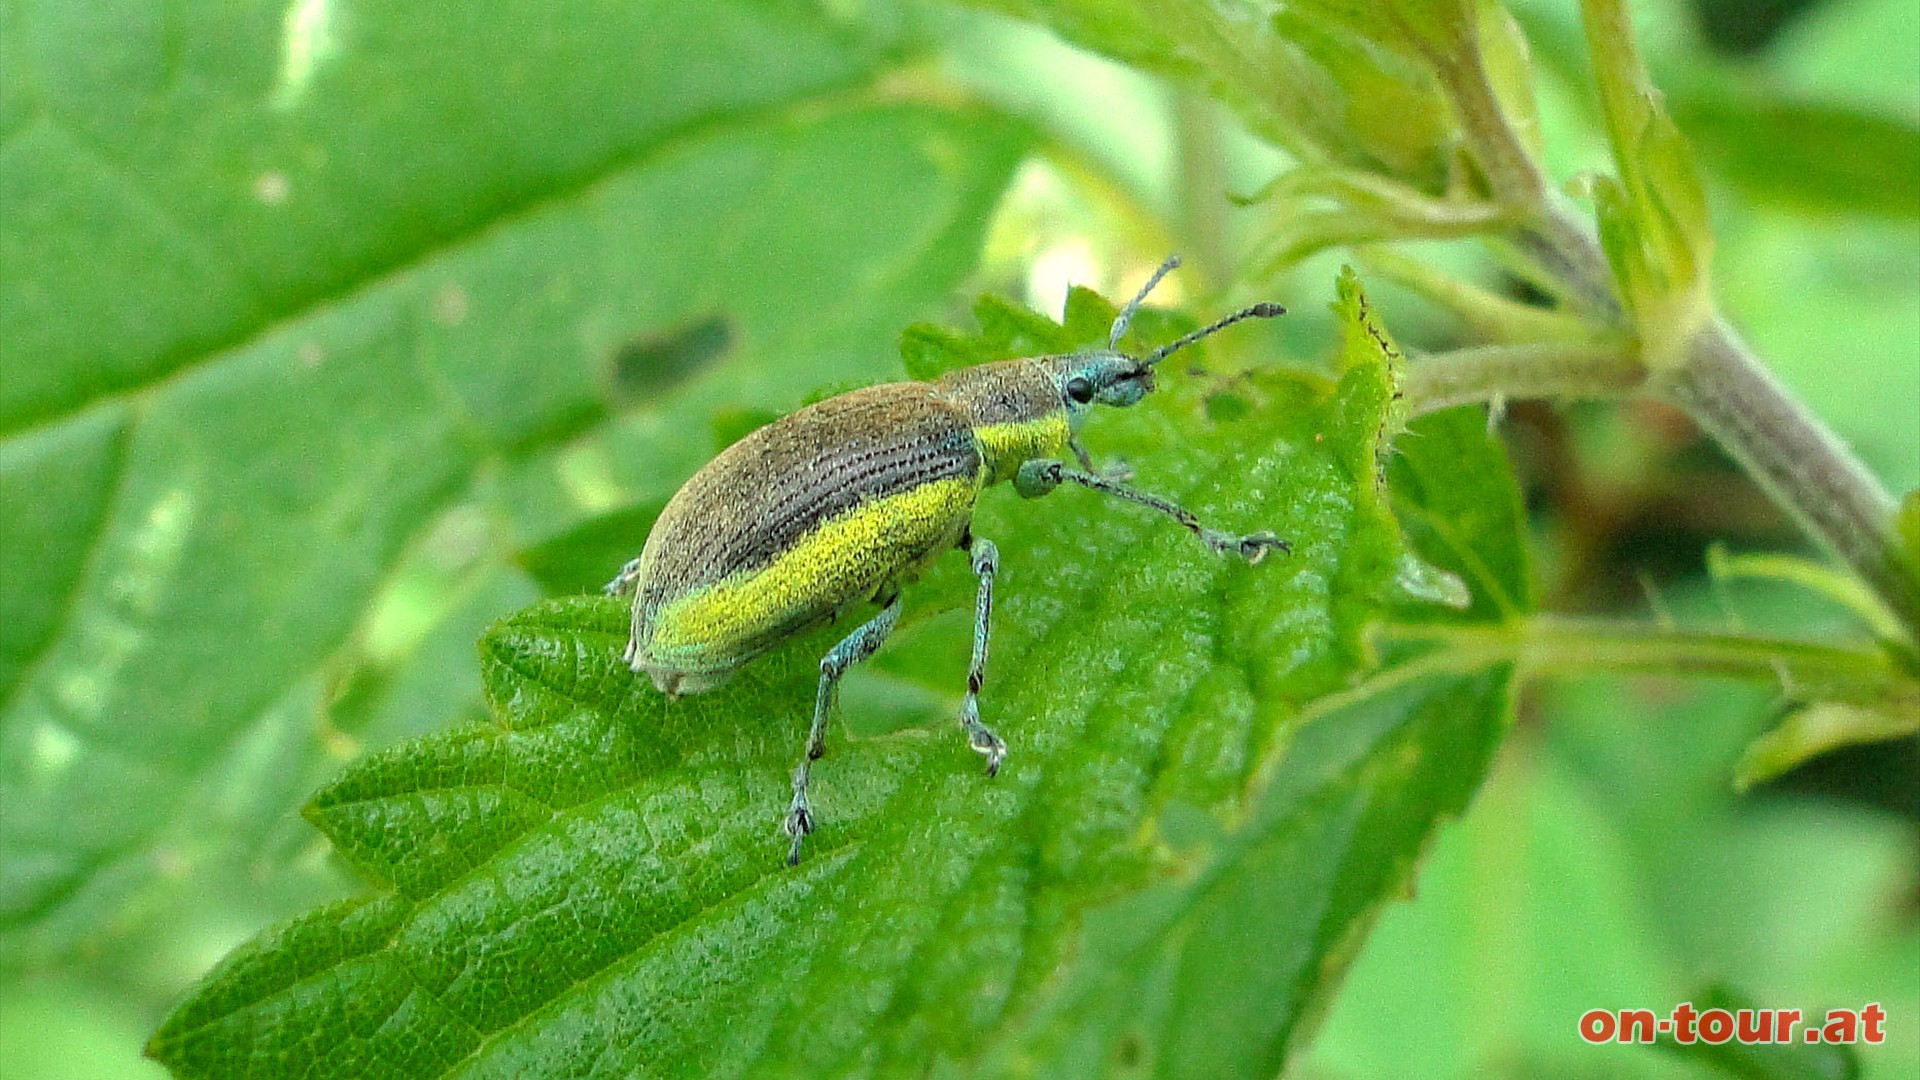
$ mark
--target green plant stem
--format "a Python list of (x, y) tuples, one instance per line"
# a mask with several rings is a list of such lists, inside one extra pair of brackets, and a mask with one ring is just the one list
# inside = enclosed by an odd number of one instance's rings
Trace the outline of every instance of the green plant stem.
[(1639, 137), (1652, 109), (1646, 99), (1653, 90), (1648, 84), (1625, 0), (1581, 0), (1582, 23), (1593, 60), (1594, 75), (1607, 130), (1623, 185), (1637, 196), (1642, 192), (1638, 150)]
[(1531, 282), (1551, 292), (1588, 315), (1616, 324), (1623, 322), (1623, 312), (1615, 290), (1615, 280), (1598, 243), (1584, 223), (1565, 206), (1549, 205), (1542, 213), (1503, 238), (1495, 238), (1496, 245), (1509, 252), (1530, 271), (1525, 275)]
[[(1920, 643), (1920, 577), (1903, 557), (1895, 527), (1895, 502), (1858, 457), (1774, 376), (1723, 321), (1715, 319), (1689, 342), (1679, 365), (1647, 383), (1648, 389), (1685, 410), (1809, 536), (1853, 570), (1895, 614), (1911, 642)], [(1565, 213), (1555, 210), (1518, 232), (1514, 239), (1538, 266), (1558, 279), (1569, 294), (1597, 300), (1611, 278), (1598, 244)], [(1475, 379), (1465, 372), (1454, 375), (1446, 396), (1448, 401), (1536, 396), (1535, 388), (1561, 385), (1552, 364), (1539, 373), (1521, 370), (1482, 370)], [(1617, 319), (1625, 319), (1609, 290), (1604, 294)]]
[(1911, 639), (1920, 642), (1920, 581), (1900, 554), (1893, 499), (1852, 451), (1778, 381), (1723, 322), (1715, 322), (1694, 338), (1681, 366), (1659, 379), (1666, 397), (1683, 407), (1756, 481), (1808, 533), (1855, 571), (1892, 610)]
[(1476, 347), (1423, 356), (1410, 365), (1402, 388), (1412, 413), (1418, 415), (1465, 403), (1500, 398), (1572, 398), (1617, 397), (1641, 386), (1647, 374), (1630, 349), (1617, 345), (1544, 342)]
[(1444, 624), (1423, 625), (1389, 624), (1377, 631), (1386, 642), (1428, 642), (1443, 645), (1461, 670), (1475, 670), (1493, 662), (1513, 662), (1524, 676), (1618, 673), (1735, 677), (1782, 684), (1789, 696), (1852, 700), (1880, 700), (1903, 688), (1908, 695), (1915, 692), (1912, 682), (1884, 651), (1874, 648), (1854, 648), (1739, 634), (1702, 633), (1630, 622), (1538, 614), (1497, 627)]
[(1486, 73), (1477, 32), (1462, 33), (1451, 50), (1428, 50), (1427, 56), (1457, 111), (1464, 130), (1495, 197), (1510, 206), (1541, 206), (1548, 199), (1542, 172), (1510, 124)]
[(1627, 348), (1632, 339), (1615, 328), (1612, 323), (1602, 323), (1571, 312), (1534, 306), (1491, 291), (1383, 245), (1368, 245), (1354, 252), (1368, 270), (1394, 281), (1453, 313), (1475, 331), (1497, 343), (1533, 343), (1550, 342), (1592, 344), (1611, 342)]

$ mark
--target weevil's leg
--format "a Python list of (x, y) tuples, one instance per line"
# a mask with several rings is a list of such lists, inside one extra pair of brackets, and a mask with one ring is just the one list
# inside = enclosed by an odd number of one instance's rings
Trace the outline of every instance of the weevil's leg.
[(1104, 469), (1098, 468), (1089, 453), (1076, 438), (1070, 438), (1068, 444), (1082, 468), (1089, 472), (1102, 476), (1112, 481), (1123, 482), (1132, 479), (1133, 473), (1132, 467), (1122, 460), (1116, 460), (1114, 464)]
[[(636, 596), (630, 609), (629, 636), (622, 653), (622, 661), (628, 665), (629, 669), (638, 672), (642, 669), (638, 657), (642, 633), (642, 612), (639, 600)], [(636, 558), (627, 564), (616, 578), (607, 587), (607, 593), (618, 596), (628, 592), (637, 591), (638, 566), (640, 560)]]
[(1022, 464), (1014, 479), (1015, 490), (1024, 497), (1035, 498), (1048, 494), (1063, 482), (1075, 483), (1106, 494), (1155, 509), (1172, 517), (1217, 552), (1239, 555), (1250, 563), (1258, 563), (1270, 548), (1290, 552), (1290, 544), (1267, 531), (1243, 535), (1230, 534), (1205, 526), (1189, 511), (1170, 501), (1113, 479), (1068, 467), (1056, 460), (1036, 459)]
[(971, 557), (972, 568), (978, 579), (975, 630), (967, 688), (960, 712), (959, 721), (971, 749), (985, 756), (987, 776), (996, 776), (1006, 753), (1005, 742), (980, 721), (977, 697), (983, 683), (988, 655), (994, 577), (998, 568), (998, 549), (992, 541), (974, 537), (969, 533), (962, 544)]
[(783, 828), (791, 838), (788, 865), (798, 865), (803, 838), (815, 829), (808, 795), (811, 763), (824, 755), (826, 726), (837, 692), (839, 680), (851, 666), (873, 655), (897, 624), (903, 606), (897, 591), (875, 617), (852, 632), (821, 659), (816, 705), (803, 757), (793, 774), (793, 797)]
[(603, 587), (603, 592), (608, 595), (616, 596), (627, 595), (633, 592), (637, 584), (640, 559), (636, 557), (624, 565), (614, 578)]

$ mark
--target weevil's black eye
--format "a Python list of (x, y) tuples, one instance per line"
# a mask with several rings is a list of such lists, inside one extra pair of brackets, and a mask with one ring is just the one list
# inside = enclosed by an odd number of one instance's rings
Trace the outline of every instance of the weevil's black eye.
[(1064, 388), (1066, 396), (1072, 401), (1079, 404), (1087, 404), (1093, 399), (1095, 391), (1091, 382), (1084, 377), (1076, 376), (1067, 381)]

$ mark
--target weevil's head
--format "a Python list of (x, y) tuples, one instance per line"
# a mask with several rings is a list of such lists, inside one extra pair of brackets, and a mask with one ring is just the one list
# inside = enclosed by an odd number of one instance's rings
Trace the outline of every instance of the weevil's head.
[(953, 371), (936, 383), (946, 398), (966, 411), (978, 437), (989, 450), (991, 475), (997, 476), (1024, 459), (1062, 453), (1094, 405), (1125, 407), (1136, 404), (1154, 389), (1154, 367), (1179, 350), (1245, 318), (1283, 315), (1280, 304), (1254, 304), (1139, 357), (1119, 351), (1118, 345), (1150, 291), (1180, 262), (1176, 255), (1166, 260), (1112, 322), (1107, 347), (1077, 353), (1004, 361)]
[(1154, 389), (1153, 368), (1179, 350), (1244, 319), (1254, 317), (1265, 318), (1284, 314), (1284, 308), (1274, 303), (1259, 303), (1243, 309), (1139, 357), (1120, 352), (1117, 347), (1147, 296), (1165, 276), (1180, 265), (1179, 256), (1170, 256), (1119, 313), (1112, 324), (1107, 348), (1078, 354), (1046, 358), (1042, 361), (1055, 381), (1060, 399), (1075, 427), (1093, 405), (1132, 406)]
[(1111, 350), (1099, 351), (1042, 358), (1039, 363), (1049, 378), (1059, 402), (1076, 428), (1095, 405), (1124, 407), (1136, 404), (1155, 388), (1153, 368), (1141, 359)]

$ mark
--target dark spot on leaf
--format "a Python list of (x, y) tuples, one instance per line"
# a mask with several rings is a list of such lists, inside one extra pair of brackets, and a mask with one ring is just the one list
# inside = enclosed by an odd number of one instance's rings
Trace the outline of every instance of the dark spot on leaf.
[(1115, 1049), (1115, 1063), (1118, 1068), (1131, 1071), (1139, 1069), (1144, 1063), (1146, 1056), (1145, 1042), (1137, 1032), (1130, 1031), (1123, 1034)]
[(1252, 405), (1243, 396), (1224, 391), (1211, 394), (1205, 399), (1205, 411), (1208, 419), (1214, 422), (1231, 422), (1246, 417), (1252, 410)]
[(630, 339), (617, 349), (611, 363), (611, 398), (616, 406), (645, 403), (722, 358), (735, 347), (737, 335), (732, 319), (723, 314), (715, 314), (669, 329), (640, 335)]

